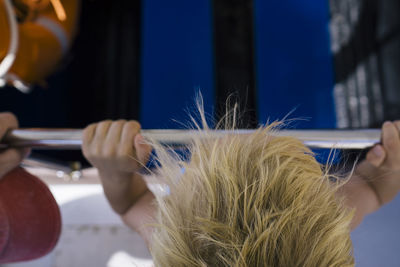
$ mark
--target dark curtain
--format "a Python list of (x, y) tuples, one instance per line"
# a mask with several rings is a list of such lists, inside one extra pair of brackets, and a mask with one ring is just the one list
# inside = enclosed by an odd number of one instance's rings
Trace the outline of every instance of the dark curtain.
[(237, 102), (239, 106), (240, 121), (242, 125), (238, 127), (251, 128), (257, 125), (256, 106), (256, 92), (255, 71), (254, 48), (254, 5), (253, 0), (213, 0), (215, 61), (216, 95), (217, 119), (220, 119), (225, 113), (226, 108), (233, 108), (225, 101), (231, 96), (231, 103)]

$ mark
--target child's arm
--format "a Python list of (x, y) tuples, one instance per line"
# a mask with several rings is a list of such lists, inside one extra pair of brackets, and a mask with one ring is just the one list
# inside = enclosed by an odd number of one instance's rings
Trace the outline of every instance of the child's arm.
[(346, 197), (348, 206), (355, 209), (355, 214), (352, 223), (352, 229), (359, 225), (365, 216), (377, 210), (383, 205), (393, 200), (400, 190), (400, 120), (393, 122), (385, 122), (382, 128), (382, 144), (377, 145), (367, 153), (366, 159), (359, 164), (349, 182), (343, 187), (342, 192)]
[(83, 153), (90, 163), (98, 169), (99, 174), (105, 194), (111, 206), (122, 218), (126, 224), (135, 230), (148, 242), (150, 232), (143, 227), (146, 223), (151, 222), (154, 215), (155, 209), (153, 202), (154, 196), (148, 189), (146, 184), (138, 172), (147, 162), (152, 147), (143, 143), (143, 137), (139, 134), (140, 130), (140, 124), (135, 121), (128, 121), (120, 120), (118, 121), (105, 121), (98, 123), (89, 125), (84, 131), (83, 136)]

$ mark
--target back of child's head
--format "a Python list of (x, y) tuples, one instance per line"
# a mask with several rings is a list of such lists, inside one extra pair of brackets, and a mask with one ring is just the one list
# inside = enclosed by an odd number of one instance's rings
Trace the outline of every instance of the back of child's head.
[(274, 127), (270, 125), (259, 129), (250, 135), (231, 135), (218, 139), (210, 138), (210, 129), (200, 130), (190, 147), (191, 160), (187, 162), (182, 161), (159, 146), (157, 150), (162, 167), (158, 171), (170, 188), (170, 195), (157, 197), (158, 210), (156, 227), (151, 242), (151, 251), (156, 266), (286, 266), (353, 266), (352, 246), (350, 238), (350, 224), (352, 216), (336, 193), (340, 185), (332, 180), (322, 169), (310, 150), (298, 140), (290, 137), (270, 137)]

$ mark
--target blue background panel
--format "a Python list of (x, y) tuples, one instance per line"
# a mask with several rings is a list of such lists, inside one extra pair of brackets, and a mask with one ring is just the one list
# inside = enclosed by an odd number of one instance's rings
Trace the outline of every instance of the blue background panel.
[(380, 210), (365, 217), (362, 223), (353, 231), (351, 236), (353, 242), (356, 267), (375, 267), (379, 266), (392, 267), (396, 267), (400, 266), (400, 255), (399, 251), (400, 247), (399, 243), (400, 237), (399, 225), (400, 221), (400, 194), (393, 201), (380, 208)]
[(201, 89), (207, 111), (211, 113), (211, 108), (214, 103), (214, 97), (212, 19), (211, 1), (196, 1), (176, 0), (172, 1), (156, 0), (143, 0), (142, 23), (141, 94), (141, 113), (140, 118), (143, 128), (178, 128), (182, 126), (172, 121), (186, 122), (188, 118), (185, 111), (189, 108), (193, 109), (196, 93)]
[(290, 112), (295, 109), (289, 118), (308, 118), (307, 122), (298, 123), (298, 128), (335, 128), (335, 118), (333, 100), (333, 67), (328, 28), (329, 14), (328, 1), (304, 0), (269, 1), (255, 0), (256, 59), (257, 69), (258, 105), (258, 115), (261, 122), (265, 122), (269, 118), (273, 120), (283, 118)]

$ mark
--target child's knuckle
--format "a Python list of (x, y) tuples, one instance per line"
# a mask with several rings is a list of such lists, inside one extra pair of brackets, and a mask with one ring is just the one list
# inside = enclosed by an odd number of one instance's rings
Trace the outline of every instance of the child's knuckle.
[(140, 130), (141, 126), (137, 121), (131, 120), (132, 121), (128, 121), (127, 124), (127, 125), (129, 128), (130, 129), (134, 131), (136, 131)]

